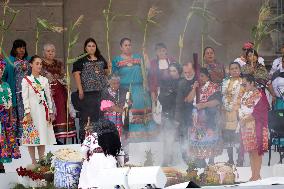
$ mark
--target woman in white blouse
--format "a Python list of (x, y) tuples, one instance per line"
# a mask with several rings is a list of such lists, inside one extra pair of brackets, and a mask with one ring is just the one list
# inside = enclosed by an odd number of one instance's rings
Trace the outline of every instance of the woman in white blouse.
[(31, 58), (30, 63), (32, 68), (32, 72), (30, 76), (25, 76), (22, 82), (22, 95), (25, 113), (25, 116), (23, 120), (23, 130), (22, 143), (24, 146), (28, 146), (28, 150), (32, 160), (32, 164), (36, 164), (35, 153), (35, 146), (38, 150), (38, 155), (41, 159), (44, 155), (45, 149), (45, 145), (49, 145), (56, 144), (56, 142), (52, 124), (52, 120), (54, 119), (52, 108), (52, 104), (49, 84), (48, 79), (40, 75), (42, 67), (42, 59), (36, 55)]

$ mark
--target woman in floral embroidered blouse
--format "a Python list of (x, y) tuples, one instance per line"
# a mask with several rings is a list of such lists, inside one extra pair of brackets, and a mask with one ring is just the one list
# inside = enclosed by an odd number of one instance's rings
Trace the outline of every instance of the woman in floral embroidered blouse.
[[(222, 147), (220, 132), (219, 119), (219, 110), (221, 102), (221, 93), (218, 85), (212, 82), (208, 70), (205, 68), (201, 68), (200, 73), (200, 80), (198, 85), (197, 81), (194, 85), (192, 90), (187, 97), (188, 103), (193, 101), (196, 108), (193, 112), (193, 127), (189, 131), (189, 156), (191, 156), (201, 163), (204, 163), (204, 159), (209, 158), (209, 162), (210, 164), (214, 163), (214, 158), (222, 153), (223, 148)], [(200, 85), (200, 98), (199, 103), (196, 99), (196, 88)], [(203, 168), (204, 164), (198, 166)]]
[(52, 122), (54, 119), (53, 113), (51, 96), (49, 84), (48, 79), (40, 75), (42, 67), (42, 59), (36, 55), (31, 58), (30, 63), (32, 70), (32, 74), (23, 78), (22, 83), (22, 95), (25, 113), (25, 116), (23, 122), (23, 133), (22, 142), (24, 146), (28, 146), (28, 150), (32, 160), (32, 164), (36, 164), (35, 153), (35, 147), (37, 147), (38, 151), (39, 158), (43, 158), (45, 150), (45, 145), (51, 145), (56, 143)]
[(262, 94), (256, 87), (256, 82), (255, 78), (251, 75), (246, 75), (243, 79), (243, 85), (245, 88), (245, 92), (241, 99), (241, 102), (239, 112), (239, 116), (241, 128), (241, 137), (244, 148), (245, 151), (249, 153), (252, 175), (249, 181), (253, 181), (261, 179), (260, 174), (261, 167), (262, 161), (262, 156), (268, 148), (268, 120), (267, 116), (268, 114), (265, 100), (262, 96)]
[(12, 95), (11, 90), (8, 83), (4, 82), (1, 80), (5, 66), (5, 62), (2, 60), (0, 60), (0, 117), (1, 121), (0, 132), (0, 173), (5, 173), (5, 169), (4, 168), (3, 163), (10, 163), (13, 159), (17, 159), (21, 157), (19, 149), (17, 145), (15, 136), (16, 134), (13, 125), (14, 123), (12, 115)]
[[(240, 142), (239, 137), (240, 139), (238, 132), (235, 131), (238, 127), (238, 112), (240, 104), (240, 100), (244, 92), (244, 88), (241, 86), (242, 80), (240, 76), (241, 72), (241, 68), (239, 64), (240, 63), (234, 62), (229, 65), (229, 70), (230, 76), (228, 79), (224, 79), (223, 81), (222, 88), (222, 93), (223, 97), (222, 97), (224, 116), (224, 126), (222, 134), (223, 138), (223, 140), (227, 148), (227, 152), (229, 157), (229, 161), (227, 161), (231, 164), (234, 164), (233, 155), (233, 147)], [(243, 157), (239, 150), (238, 164), (240, 164), (241, 165), (243, 161)]]

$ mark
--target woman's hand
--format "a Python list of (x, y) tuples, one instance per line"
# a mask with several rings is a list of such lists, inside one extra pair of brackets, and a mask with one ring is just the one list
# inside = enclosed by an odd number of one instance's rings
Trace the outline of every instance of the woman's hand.
[(196, 108), (199, 110), (203, 109), (207, 107), (206, 104), (207, 103), (198, 103), (197, 105), (196, 103)]
[(55, 117), (53, 113), (49, 113), (49, 122), (52, 123), (54, 121)]
[(80, 90), (79, 91), (79, 99), (82, 100), (84, 99), (84, 92)]
[(123, 109), (122, 109), (116, 105), (111, 107), (110, 106), (110, 110), (118, 113), (122, 113), (123, 111)]
[(32, 121), (31, 114), (29, 113), (25, 115), (25, 119), (29, 125)]
[(199, 86), (199, 85), (198, 81), (195, 81), (192, 87), (194, 89), (198, 88)]

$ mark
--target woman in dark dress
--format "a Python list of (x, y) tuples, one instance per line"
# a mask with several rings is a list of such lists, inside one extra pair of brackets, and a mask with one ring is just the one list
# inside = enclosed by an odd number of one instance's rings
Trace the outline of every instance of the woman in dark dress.
[(84, 127), (86, 124), (89, 116), (92, 123), (98, 121), (100, 115), (100, 111), (101, 91), (107, 87), (107, 81), (106, 74), (108, 67), (107, 62), (101, 54), (96, 42), (93, 38), (89, 38), (85, 41), (84, 48), (84, 52), (89, 54), (87, 56), (82, 58), (77, 61), (73, 64), (73, 74), (78, 91), (78, 102), (74, 102), (74, 99), (72, 99), (75, 109), (80, 112), (80, 132), (79, 137), (82, 142), (85, 137)]

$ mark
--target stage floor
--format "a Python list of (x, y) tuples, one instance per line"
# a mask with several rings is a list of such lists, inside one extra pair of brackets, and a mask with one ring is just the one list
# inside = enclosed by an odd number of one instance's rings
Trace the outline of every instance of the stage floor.
[[(162, 159), (162, 144), (157, 142), (155, 143), (130, 143), (129, 148), (130, 164), (142, 165), (145, 160), (145, 151), (150, 149), (154, 155), (154, 165), (161, 165)], [(25, 166), (31, 163), (31, 161), (26, 147), (20, 147), (22, 158), (17, 160), (13, 160), (13, 162), (9, 164), (5, 164), (6, 174), (0, 174), (0, 189), (10, 189), (14, 184), (18, 182), (17, 174), (15, 169), (21, 166)], [(262, 178), (266, 178), (278, 176), (284, 177), (284, 164), (282, 165), (277, 164), (279, 161), (279, 154), (275, 152), (272, 152), (271, 166), (267, 166), (268, 160), (268, 153), (265, 154), (263, 160), (263, 166), (261, 172)], [(238, 182), (247, 182), (250, 177), (251, 171), (250, 172), (249, 161), (247, 154), (245, 157), (244, 167), (239, 167), (237, 168), (239, 175)], [(71, 148), (80, 151), (80, 144), (75, 144), (73, 145), (55, 145), (46, 147), (46, 153), (50, 151), (54, 152), (59, 149), (66, 148)], [(179, 151), (177, 151), (175, 159), (175, 163), (173, 167), (183, 170), (186, 170), (186, 164), (182, 160), (181, 155)], [(225, 149), (222, 155), (215, 158), (215, 162), (226, 162), (228, 159), (227, 154)], [(172, 148), (178, 149), (177, 144), (173, 144)], [(235, 158), (238, 154), (234, 154)], [(202, 168), (198, 171), (201, 172)]]

